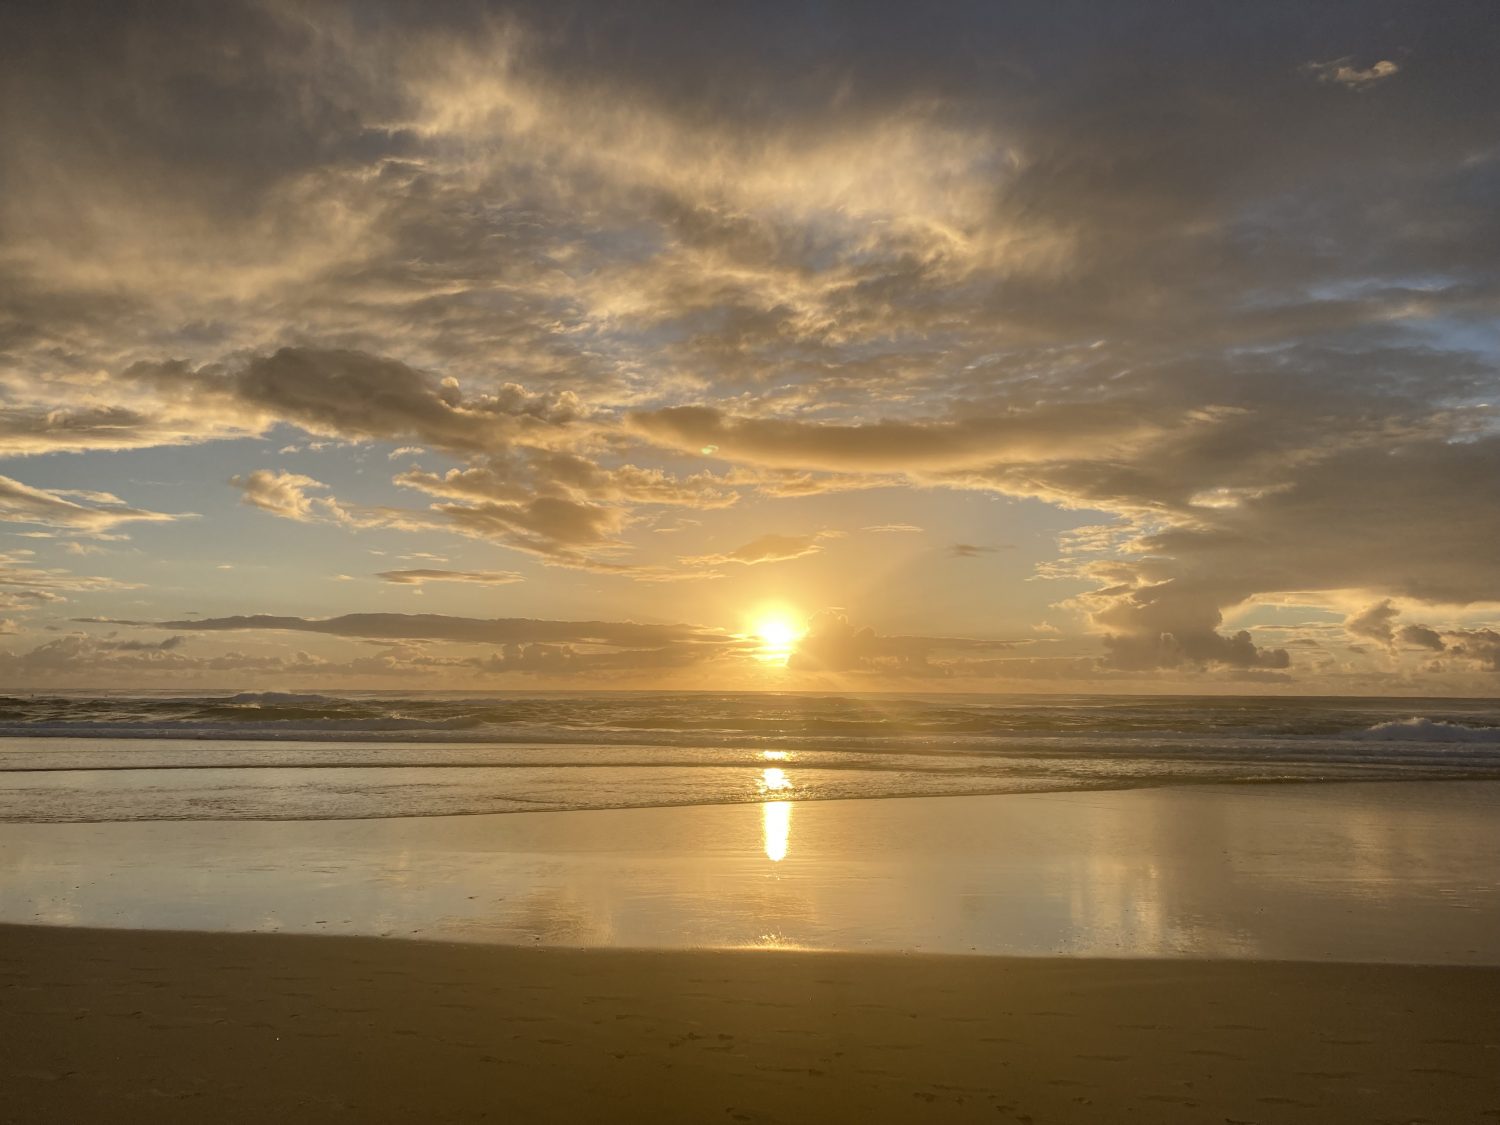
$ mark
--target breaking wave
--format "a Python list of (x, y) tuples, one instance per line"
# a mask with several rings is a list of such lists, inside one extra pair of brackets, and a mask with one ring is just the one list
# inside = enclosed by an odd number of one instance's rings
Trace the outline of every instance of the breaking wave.
[(258, 706), (273, 705), (317, 704), (331, 702), (331, 697), (318, 694), (306, 694), (275, 692), (243, 692), (230, 697), (226, 702), (230, 704), (253, 705)]
[(1364, 741), (1381, 741), (1500, 744), (1500, 727), (1479, 727), (1423, 717), (1414, 716), (1406, 719), (1378, 723), (1359, 733), (1358, 738)]

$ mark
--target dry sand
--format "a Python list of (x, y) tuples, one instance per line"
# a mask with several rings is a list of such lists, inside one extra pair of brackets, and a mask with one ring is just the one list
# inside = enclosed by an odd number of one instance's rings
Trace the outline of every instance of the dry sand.
[(1492, 1123), (1500, 1119), (1500, 970), (1487, 968), (1206, 961), (1047, 960), (753, 951), (715, 952), (529, 949), (355, 938), (0, 927), (0, 1120), (11, 1122), (542, 1122), (1017, 1122), (1282, 1123)]

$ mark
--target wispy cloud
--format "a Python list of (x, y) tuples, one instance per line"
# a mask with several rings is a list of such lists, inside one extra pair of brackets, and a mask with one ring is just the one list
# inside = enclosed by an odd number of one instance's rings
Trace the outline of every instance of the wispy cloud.
[(1364, 68), (1354, 65), (1351, 58), (1349, 56), (1324, 62), (1309, 62), (1305, 69), (1316, 76), (1319, 81), (1338, 84), (1350, 89), (1361, 90), (1373, 84), (1390, 78), (1400, 72), (1400, 65), (1388, 59), (1381, 59)]
[(137, 522), (167, 522), (194, 517), (189, 514), (171, 514), (135, 508), (111, 493), (85, 490), (51, 490), (29, 486), (11, 478), (0, 475), (0, 521), (66, 529), (83, 532), (105, 532), (121, 524)]
[(481, 585), (505, 585), (524, 581), (524, 576), (515, 571), (460, 571), (421, 568), (378, 572), (375, 576), (389, 583), (418, 586), (431, 582), (448, 582)]
[(950, 557), (957, 558), (975, 558), (987, 554), (995, 553), (1002, 550), (1013, 549), (1013, 544), (978, 545), (967, 543), (956, 543), (950, 545), (947, 552)]
[(788, 535), (767, 533), (729, 551), (681, 558), (681, 562), (690, 566), (707, 566), (732, 563), (748, 566), (790, 560), (821, 552), (823, 540), (838, 537), (841, 533), (824, 531), (803, 535)]

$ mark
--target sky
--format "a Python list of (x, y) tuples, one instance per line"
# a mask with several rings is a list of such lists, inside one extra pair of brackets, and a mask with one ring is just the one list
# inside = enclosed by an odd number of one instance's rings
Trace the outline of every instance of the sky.
[(658, 689), (1494, 695), (1500, 681), (1500, 12), (1491, 2), (1165, 3), (190, 3), (8, 3), (0, 21), (0, 679), (7, 689)]

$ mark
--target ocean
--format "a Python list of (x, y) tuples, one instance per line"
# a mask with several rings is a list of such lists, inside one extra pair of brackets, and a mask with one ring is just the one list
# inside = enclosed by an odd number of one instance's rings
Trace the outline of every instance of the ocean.
[(0, 822), (331, 820), (589, 809), (1138, 788), (1203, 783), (1249, 784), (1500, 779), (1500, 700), (1217, 697), (1016, 697), (670, 693), (509, 694), (218, 694), (123, 693), (0, 696)]

